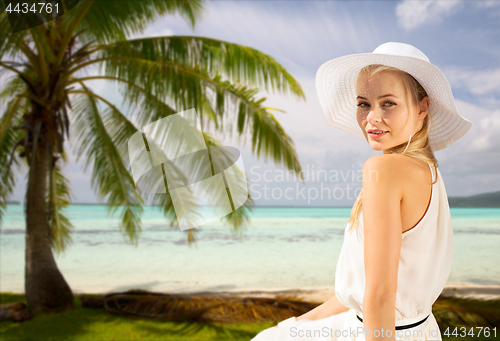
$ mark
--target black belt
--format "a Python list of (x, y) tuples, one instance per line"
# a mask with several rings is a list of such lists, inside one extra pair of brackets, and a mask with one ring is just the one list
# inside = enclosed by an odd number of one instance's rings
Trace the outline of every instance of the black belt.
[[(396, 326), (395, 329), (398, 330), (402, 330), (412, 328), (421, 324), (425, 322), (430, 315), (429, 315), (420, 321), (412, 324), (401, 326)], [(356, 317), (362, 322), (363, 322), (362, 318), (360, 318), (357, 314)]]

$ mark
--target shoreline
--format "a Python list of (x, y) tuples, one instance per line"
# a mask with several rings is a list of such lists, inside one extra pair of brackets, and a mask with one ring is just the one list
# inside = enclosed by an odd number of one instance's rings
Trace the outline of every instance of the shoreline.
[[(276, 296), (294, 296), (306, 302), (323, 303), (336, 294), (334, 288), (312, 288), (308, 289), (295, 289), (265, 290), (260, 289), (250, 290), (228, 291), (218, 292), (208, 291), (188, 292), (185, 294), (205, 296), (242, 297), (254, 297), (273, 298)], [(456, 284), (446, 285), (439, 297), (448, 297), (483, 300), (500, 300), (500, 285)]]
[[(323, 303), (335, 295), (334, 287), (318, 288), (293, 288), (271, 289), (254, 288), (218, 291), (200, 290), (202, 291), (184, 290), (158, 291), (153, 292), (199, 296), (211, 297), (215, 296), (224, 297), (250, 297), (273, 298), (276, 296), (282, 296), (285, 298), (303, 300), (301, 301), (316, 303)], [(500, 300), (500, 285), (484, 285), (459, 283), (461, 284), (447, 284), (440, 295), (440, 297), (449, 297), (484, 300)], [(73, 294), (78, 295), (84, 294), (103, 295), (111, 293), (111, 291), (93, 292), (86, 292), (74, 289)], [(24, 291), (20, 292), (10, 292), (24, 295)], [(126, 290), (115, 292), (126, 292)]]

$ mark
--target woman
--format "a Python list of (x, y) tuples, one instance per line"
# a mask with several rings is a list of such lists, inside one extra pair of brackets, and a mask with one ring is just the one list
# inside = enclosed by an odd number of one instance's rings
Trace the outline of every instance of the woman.
[(461, 117), (457, 110), (449, 84), (443, 73), (419, 50), (411, 45), (391, 42), (380, 45), (373, 53), (349, 55), (328, 61), (319, 68), (316, 77), (316, 87), (321, 105), (329, 125), (345, 130), (367, 141), (372, 148), (383, 153), (370, 158), (364, 163), (362, 190), (353, 207), (344, 235), (344, 239), (335, 274), (335, 296), (321, 305), (303, 315), (284, 320), (276, 326), (260, 332), (252, 341), (316, 340), (442, 340), (439, 327), (432, 313), (432, 307), (445, 285), (451, 269), (453, 252), (453, 235), (450, 211), (445, 188), (434, 152), (450, 145), (464, 135), (471, 127), (471, 122)]

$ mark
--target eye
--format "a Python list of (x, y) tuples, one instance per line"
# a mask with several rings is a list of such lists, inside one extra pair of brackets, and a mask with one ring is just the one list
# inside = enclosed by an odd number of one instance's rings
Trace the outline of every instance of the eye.
[(386, 104), (388, 106), (392, 106), (396, 105), (396, 103), (389, 101), (387, 101), (383, 104)]
[(365, 102), (361, 102), (356, 105), (359, 107), (364, 108), (369, 107), (369, 104)]

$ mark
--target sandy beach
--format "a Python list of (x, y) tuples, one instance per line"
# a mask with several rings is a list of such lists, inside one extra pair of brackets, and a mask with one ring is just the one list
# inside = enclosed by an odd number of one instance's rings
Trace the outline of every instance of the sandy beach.
[[(326, 301), (334, 295), (335, 291), (333, 287), (325, 288), (285, 289), (273, 290), (269, 290), (257, 288), (253, 289), (243, 290), (209, 291), (175, 290), (146, 290), (151, 292), (175, 294), (181, 294), (201, 296), (244, 297), (253, 297), (274, 298), (277, 296), (283, 296), (291, 299), (295, 298), (303, 301), (317, 303), (322, 303)], [(500, 300), (500, 285), (453, 284), (447, 284), (440, 296), (485, 300)], [(112, 293), (123, 292), (130, 290), (134, 290), (133, 288), (126, 290), (111, 290), (93, 288), (93, 290), (73, 290), (74, 294), (99, 294), (104, 295)], [(15, 291), (7, 290), (10, 292), (23, 293), (23, 290)], [(136, 290), (145, 290), (138, 288)]]
[[(259, 290), (237, 291), (209, 292), (211, 291), (197, 292), (190, 292), (191, 295), (213, 296), (236, 297), (264, 297), (273, 298), (277, 296), (295, 297), (304, 301), (318, 303), (323, 303), (333, 296), (335, 292), (333, 288), (325, 288), (321, 289), (297, 289), (275, 290)], [(446, 285), (440, 296), (463, 298), (486, 300), (500, 300), (500, 285), (485, 285), (463, 284)]]

